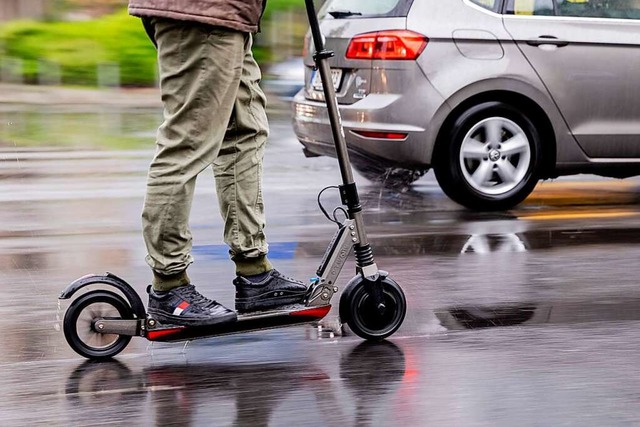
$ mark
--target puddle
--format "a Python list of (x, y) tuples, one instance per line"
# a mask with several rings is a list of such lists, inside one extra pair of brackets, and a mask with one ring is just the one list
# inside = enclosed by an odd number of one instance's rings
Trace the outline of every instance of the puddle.
[(595, 322), (622, 321), (635, 321), (640, 320), (640, 299), (634, 298), (595, 302), (591, 301), (575, 302), (554, 302), (535, 303), (531, 302), (512, 304), (502, 304), (494, 306), (456, 306), (435, 310), (436, 316), (444, 327), (450, 330), (456, 330), (547, 324), (573, 324)]

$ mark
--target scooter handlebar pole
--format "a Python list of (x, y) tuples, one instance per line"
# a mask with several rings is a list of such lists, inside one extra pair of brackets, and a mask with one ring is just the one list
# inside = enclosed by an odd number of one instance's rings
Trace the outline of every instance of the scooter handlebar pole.
[(362, 208), (360, 204), (349, 158), (343, 126), (335, 90), (331, 75), (331, 71), (328, 60), (334, 56), (334, 52), (326, 50), (313, 0), (305, 0), (306, 9), (315, 48), (314, 60), (321, 77), (323, 89), (338, 161), (343, 184), (340, 190), (343, 201), (347, 206), (349, 215), (354, 221), (358, 238), (355, 247), (357, 256), (359, 256), (358, 264), (362, 267), (372, 267), (377, 276), (377, 270), (365, 230), (362, 215)]
[(308, 17), (316, 51), (314, 55), (314, 60), (321, 77), (330, 122), (338, 161), (343, 182), (346, 186), (354, 183), (353, 175), (347, 149), (344, 131), (337, 101), (336, 94), (331, 75), (331, 70), (327, 60), (335, 54), (325, 49), (319, 24), (314, 5), (312, 0), (305, 0)]
[(317, 16), (313, 0), (305, 0), (305, 4), (312, 35), (313, 40), (316, 52), (320, 52), (324, 50), (324, 44), (322, 39), (322, 35), (320, 29), (319, 21)]

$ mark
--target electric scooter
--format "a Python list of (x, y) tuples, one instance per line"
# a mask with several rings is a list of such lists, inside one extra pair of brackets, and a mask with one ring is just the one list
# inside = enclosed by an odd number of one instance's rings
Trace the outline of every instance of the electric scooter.
[(402, 325), (406, 312), (406, 298), (400, 286), (384, 271), (378, 269), (365, 230), (359, 198), (350, 163), (335, 90), (328, 61), (335, 53), (325, 48), (313, 0), (305, 0), (315, 50), (314, 61), (322, 81), (342, 182), (338, 187), (342, 206), (335, 209), (346, 213), (346, 219), (341, 222), (329, 216), (318, 198), (320, 207), (327, 218), (338, 224), (338, 229), (332, 239), (310, 284), (303, 302), (277, 310), (238, 315), (237, 322), (220, 325), (191, 327), (162, 324), (147, 313), (140, 297), (126, 281), (111, 273), (84, 276), (71, 283), (58, 297), (63, 300), (71, 299), (80, 290), (93, 284), (101, 288), (81, 293), (67, 308), (63, 322), (64, 335), (70, 346), (80, 355), (90, 359), (108, 359), (122, 351), (133, 337), (142, 337), (152, 341), (180, 341), (317, 322), (330, 313), (332, 296), (339, 291), (336, 282), (350, 252), (355, 254), (356, 274), (347, 284), (340, 297), (339, 314), (342, 323), (346, 323), (355, 334), (367, 340), (381, 340), (391, 335)]

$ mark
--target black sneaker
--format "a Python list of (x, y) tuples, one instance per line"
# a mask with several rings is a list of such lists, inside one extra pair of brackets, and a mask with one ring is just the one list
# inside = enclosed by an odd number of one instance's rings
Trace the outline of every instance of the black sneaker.
[(307, 290), (307, 285), (300, 281), (284, 276), (274, 269), (267, 273), (265, 278), (258, 282), (253, 282), (242, 276), (237, 276), (233, 282), (236, 288), (235, 308), (240, 313), (245, 313), (249, 312), (274, 309), (282, 306), (299, 303), (303, 303)]
[(154, 291), (150, 285), (148, 291), (149, 295), (148, 314), (162, 324), (169, 324), (185, 326), (208, 326), (237, 321), (237, 316), (235, 312), (214, 301), (207, 298), (200, 294), (192, 284), (178, 287), (166, 292)]

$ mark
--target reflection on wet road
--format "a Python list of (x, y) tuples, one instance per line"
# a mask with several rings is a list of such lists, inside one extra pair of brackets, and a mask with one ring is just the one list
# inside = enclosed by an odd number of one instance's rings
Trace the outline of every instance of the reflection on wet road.
[[(3, 149), (0, 153), (0, 298), (0, 374), (0, 425), (278, 425), (395, 425), (476, 426), (635, 425), (639, 418), (636, 355), (640, 349), (640, 266), (640, 208), (636, 180), (615, 181), (583, 177), (542, 183), (522, 207), (503, 213), (472, 213), (447, 200), (430, 173), (407, 191), (381, 189), (359, 180), (367, 225), (379, 266), (402, 285), (410, 303), (406, 322), (389, 342), (367, 345), (340, 326), (335, 308), (321, 327), (299, 327), (176, 344), (150, 344), (136, 337), (117, 360), (109, 363), (86, 363), (69, 349), (59, 329), (66, 303), (58, 307), (57, 294), (71, 281), (85, 274), (111, 271), (126, 278), (142, 294), (149, 279), (139, 221), (146, 171), (153, 150), (119, 152)], [(290, 275), (306, 279), (314, 272), (334, 230), (315, 206), (318, 190), (338, 182), (339, 174), (333, 159), (304, 159), (286, 123), (275, 123), (266, 161), (265, 192), (272, 257), (279, 268)], [(196, 261), (189, 274), (202, 292), (232, 306), (233, 269), (222, 243), (211, 173), (199, 178), (192, 220)], [(344, 284), (354, 272), (351, 260), (339, 280)], [(337, 193), (323, 195), (327, 207), (338, 202)]]
[[(209, 425), (266, 426), (284, 415), (308, 425), (343, 425), (350, 421), (356, 425), (367, 425), (383, 414), (390, 405), (384, 400), (391, 397), (404, 381), (408, 382), (404, 353), (392, 342), (372, 343), (361, 343), (340, 356), (337, 369), (327, 369), (317, 360), (307, 360), (303, 357), (285, 356), (286, 361), (259, 363), (226, 363), (202, 361), (192, 363), (166, 361), (143, 367), (131, 367), (125, 362), (94, 363), (86, 362), (78, 366), (69, 376), (65, 385), (65, 396), (70, 405), (99, 419), (109, 412), (114, 413), (113, 422), (130, 422), (143, 425), (150, 418), (158, 425)], [(350, 415), (341, 410), (340, 399), (350, 398), (352, 407)], [(342, 391), (333, 385), (337, 382), (345, 384)], [(143, 417), (140, 408), (148, 411)]]

